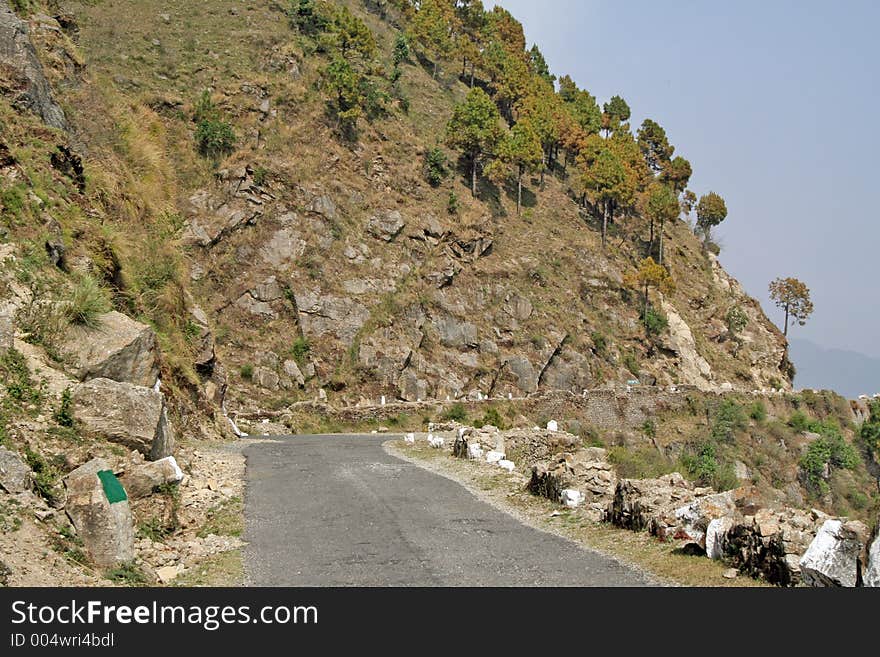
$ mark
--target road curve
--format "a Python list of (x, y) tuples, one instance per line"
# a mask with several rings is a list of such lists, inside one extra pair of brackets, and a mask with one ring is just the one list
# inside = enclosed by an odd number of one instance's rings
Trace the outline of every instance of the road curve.
[(459, 484), (387, 454), (381, 447), (388, 435), (288, 436), (246, 446), (247, 484), (245, 499), (245, 582), (257, 586), (645, 586), (650, 583), (642, 574), (598, 553), (582, 549), (571, 541), (525, 526), (516, 519), (479, 500)]

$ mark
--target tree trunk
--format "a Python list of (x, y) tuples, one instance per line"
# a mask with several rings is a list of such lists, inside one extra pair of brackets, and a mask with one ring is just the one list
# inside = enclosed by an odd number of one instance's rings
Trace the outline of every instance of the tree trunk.
[(653, 254), (654, 234), (654, 220), (655, 219), (651, 218), (650, 223), (649, 241), (648, 254), (648, 258)]
[(787, 334), (789, 322), (789, 316), (790, 304), (786, 302), (785, 309), (784, 334), (787, 338)]
[(472, 158), (472, 195), (475, 199), (477, 196), (477, 173), (478, 157), (475, 153)]
[(602, 246), (604, 250), (606, 244), (606, 240), (608, 219), (609, 205), (610, 201), (606, 200), (603, 204), (603, 214), (602, 237)]
[(643, 320), (644, 320), (646, 331), (648, 328), (648, 314), (647, 316), (649, 305), (649, 285), (647, 281), (645, 282), (644, 295)]
[(523, 168), (521, 165), (518, 170), (517, 183), (517, 216), (520, 216), (521, 209), (522, 195), (522, 184)]
[(474, 88), (475, 68), (475, 64), (473, 63), (471, 64), (470, 77), (470, 88)]
[(435, 61), (433, 67), (432, 79), (436, 79), (437, 77), (438, 72), (439, 68), (439, 59)]
[(664, 227), (664, 222), (665, 221), (661, 220), (659, 230), (659, 264), (662, 265), (664, 257), (663, 237)]

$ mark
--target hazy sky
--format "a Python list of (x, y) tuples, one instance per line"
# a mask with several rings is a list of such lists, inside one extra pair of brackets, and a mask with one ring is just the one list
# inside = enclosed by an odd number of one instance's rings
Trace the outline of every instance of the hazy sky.
[(810, 287), (816, 310), (806, 327), (795, 326), (789, 333), (829, 347), (847, 348), (880, 357), (877, 269), (880, 264), (880, 164), (880, 131), (876, 124), (880, 99), (880, 38), (880, 2), (864, 1), (672, 0), (668, 2), (621, 0), (500, 0), (523, 23), (529, 45), (536, 41), (556, 75), (568, 73), (602, 103), (617, 93), (632, 106), (634, 130), (647, 116), (661, 123), (678, 153), (691, 161), (694, 171), (690, 187), (699, 195), (713, 189), (726, 198), (729, 214), (717, 233), (723, 246), (721, 261), (781, 326), (782, 318), (767, 296), (768, 282), (778, 276), (796, 276)]

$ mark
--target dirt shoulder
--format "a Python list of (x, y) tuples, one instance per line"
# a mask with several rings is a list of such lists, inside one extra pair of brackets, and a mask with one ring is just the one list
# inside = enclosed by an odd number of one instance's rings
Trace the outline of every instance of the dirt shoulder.
[(643, 571), (648, 575), (669, 585), (704, 587), (729, 587), (768, 586), (763, 583), (741, 575), (732, 580), (724, 577), (728, 567), (708, 558), (677, 553), (673, 546), (661, 542), (645, 533), (638, 533), (620, 529), (588, 519), (577, 509), (571, 510), (549, 500), (531, 495), (525, 488), (527, 480), (521, 473), (507, 473), (490, 464), (454, 458), (444, 450), (432, 449), (423, 441), (411, 446), (396, 438), (385, 443), (384, 448), (391, 455), (429, 470), (459, 483), (480, 499), (515, 517), (526, 525), (563, 537)]

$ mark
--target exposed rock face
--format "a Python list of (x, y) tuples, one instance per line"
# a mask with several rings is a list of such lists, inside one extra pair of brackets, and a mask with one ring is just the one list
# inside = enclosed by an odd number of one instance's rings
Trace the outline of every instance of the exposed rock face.
[(159, 460), (135, 465), (127, 469), (121, 481), (131, 500), (149, 496), (162, 485), (179, 483), (183, 478), (183, 473), (172, 455)]
[(0, 487), (9, 493), (13, 494), (23, 492), (31, 489), (32, 482), (31, 477), (31, 469), (19, 456), (3, 447), (0, 447)]
[(358, 331), (369, 317), (369, 310), (361, 304), (346, 298), (323, 294), (318, 291), (309, 291), (295, 294), (297, 306), (299, 310), (301, 324), (304, 332), (308, 334), (320, 335), (331, 334), (347, 344), (351, 343)]
[(30, 39), (27, 24), (13, 12), (7, 0), (0, 0), (0, 93), (10, 98), (13, 106), (29, 110), (38, 115), (49, 126), (63, 130), (67, 130), (67, 123), (63, 112), (54, 99), (48, 82)]
[(655, 519), (664, 516), (673, 516), (676, 509), (692, 503), (695, 497), (694, 487), (677, 472), (655, 479), (624, 479), (617, 482), (612, 503), (607, 519), (614, 525), (636, 531), (650, 529), (655, 526)]
[(85, 430), (130, 449), (136, 450), (154, 460), (170, 456), (173, 452), (175, 440), (173, 429), (168, 419), (163, 394), (148, 388), (101, 378), (77, 385), (73, 390), (74, 414)]
[(655, 534), (662, 539), (684, 540), (686, 544), (695, 546), (704, 551), (708, 552), (707, 545), (707, 531), (710, 523), (733, 515), (736, 511), (735, 500), (735, 494), (732, 490), (726, 492), (698, 497), (691, 503), (676, 509), (672, 517), (663, 517), (655, 519), (653, 526)]
[(868, 534), (867, 526), (857, 521), (844, 522), (840, 520), (831, 519), (825, 521), (801, 559), (799, 564), (804, 584), (816, 587), (856, 587), (860, 582), (860, 574), (863, 567), (862, 555)]
[(711, 390), (712, 369), (703, 356), (699, 354), (691, 329), (678, 313), (673, 306), (664, 300), (662, 304), (662, 308), (667, 317), (669, 324), (668, 334), (664, 334), (662, 341), (663, 347), (675, 353), (678, 357), (682, 383), (695, 386), (702, 390)]
[(477, 328), (474, 324), (467, 322), (461, 321), (452, 316), (446, 316), (433, 319), (432, 323), (438, 334), (440, 341), (444, 346), (461, 348), (471, 346), (478, 346)]
[(817, 510), (810, 512), (791, 509), (772, 510), (768, 509), (759, 509), (752, 514), (739, 518), (723, 536), (718, 537), (726, 561), (746, 574), (762, 577), (772, 583), (782, 586), (793, 586), (801, 582), (800, 559), (812, 541), (821, 525), (828, 517)]
[(416, 373), (410, 370), (405, 370), (400, 378), (399, 391), (399, 397), (404, 400), (409, 401), (415, 401), (427, 399), (428, 394), (428, 385), (427, 381), (418, 377)]
[(94, 459), (73, 471), (64, 479), (67, 492), (66, 510), (91, 560), (99, 567), (108, 568), (134, 560), (134, 534), (131, 508), (124, 490), (110, 470), (108, 463), (102, 459)]
[(369, 234), (377, 238), (386, 242), (391, 242), (402, 231), (406, 224), (400, 212), (396, 210), (385, 210), (374, 215), (368, 223), (366, 229)]
[(135, 321), (121, 313), (114, 311), (100, 317), (100, 325), (96, 330), (83, 327), (72, 327), (65, 338), (62, 349), (71, 359), (71, 373), (81, 381), (99, 378), (104, 378), (151, 388), (157, 380), (158, 370), (156, 336), (149, 326)]

